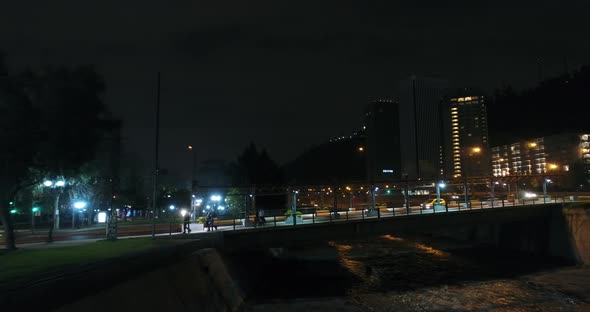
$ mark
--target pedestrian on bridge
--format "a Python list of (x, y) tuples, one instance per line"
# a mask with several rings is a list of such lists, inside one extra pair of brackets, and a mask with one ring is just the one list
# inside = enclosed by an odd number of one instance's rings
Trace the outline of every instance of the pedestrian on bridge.
[(183, 224), (183, 234), (186, 234), (188, 231), (189, 235), (191, 231), (190, 226), (190, 216), (191, 216), (189, 212), (188, 212), (184, 215)]

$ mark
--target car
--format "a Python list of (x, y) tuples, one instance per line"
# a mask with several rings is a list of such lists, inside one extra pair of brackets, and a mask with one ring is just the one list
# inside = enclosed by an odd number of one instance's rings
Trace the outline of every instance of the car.
[[(422, 209), (429, 209), (433, 208), (437, 201), (436, 197), (435, 199), (431, 199), (421, 204), (420, 205)], [(439, 204), (443, 206), (447, 205), (446, 204), (445, 200), (442, 198), (441, 197)]]

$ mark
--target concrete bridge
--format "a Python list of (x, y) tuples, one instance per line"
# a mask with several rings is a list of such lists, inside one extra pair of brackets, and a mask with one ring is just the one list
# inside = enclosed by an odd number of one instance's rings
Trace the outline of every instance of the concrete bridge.
[(463, 241), (490, 244), (505, 248), (538, 254), (565, 258), (578, 263), (588, 261), (590, 256), (585, 236), (590, 232), (583, 221), (588, 219), (588, 210), (581, 214), (574, 214), (564, 207), (564, 203), (548, 203), (546, 204), (531, 204), (479, 209), (459, 210), (441, 213), (432, 213), (397, 215), (345, 220), (339, 219), (332, 222), (321, 222), (284, 225), (284, 223), (277, 226), (270, 225), (256, 228), (244, 228), (234, 231), (229, 230), (214, 232), (207, 235), (212, 241), (214, 246), (233, 250), (258, 248), (287, 247), (347, 238), (371, 237), (388, 234), (399, 235), (421, 235), (447, 237)]

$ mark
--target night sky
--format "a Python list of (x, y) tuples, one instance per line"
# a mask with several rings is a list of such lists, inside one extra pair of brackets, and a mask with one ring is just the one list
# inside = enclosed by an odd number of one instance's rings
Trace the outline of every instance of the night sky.
[(124, 120), (125, 150), (136, 154), (147, 166), (152, 167), (156, 76), (162, 71), (162, 94), (161, 165), (174, 173), (191, 164), (186, 144), (196, 144), (199, 160), (216, 157), (232, 160), (251, 141), (268, 149), (271, 156), (281, 163), (291, 160), (305, 148), (341, 134), (349, 133), (361, 126), (363, 108), (370, 96), (392, 96), (396, 81), (414, 74), (448, 78), (456, 85), (475, 85), (488, 91), (507, 83), (522, 88), (536, 83), (540, 77), (537, 59), (542, 58), (542, 77), (564, 72), (564, 56), (570, 69), (590, 63), (589, 6), (585, 0), (561, 1), (436, 1), (396, 4), (391, 1), (191, 1), (111, 0), (91, 1), (69, 0), (3, 1), (0, 7), (0, 48), (6, 55), (9, 67), (17, 71), (27, 66), (93, 64), (104, 77), (108, 88), (105, 100), (116, 114)]

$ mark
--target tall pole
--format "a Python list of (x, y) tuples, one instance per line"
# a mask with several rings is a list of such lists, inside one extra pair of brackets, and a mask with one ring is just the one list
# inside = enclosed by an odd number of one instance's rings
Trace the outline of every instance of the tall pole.
[(160, 112), (160, 72), (158, 72), (157, 79), (157, 90), (156, 113), (155, 150), (155, 163), (153, 183), (152, 206), (153, 213), (152, 218), (152, 239), (155, 239), (156, 227), (156, 222), (155, 218), (157, 210), (156, 204), (157, 200), (157, 192), (159, 164), (159, 134)]
[(417, 115), (416, 94), (416, 78), (414, 75), (412, 78), (412, 92), (413, 106), (414, 120), (415, 150), (416, 172), (416, 177), (419, 181), (420, 177), (419, 157), (418, 153), (419, 149), (418, 144), (418, 126), (417, 124), (418, 120)]
[(192, 216), (192, 221), (196, 221), (196, 208), (195, 210), (196, 197), (195, 192), (196, 194), (196, 187), (197, 183), (196, 178), (196, 155), (195, 146), (189, 144), (188, 149), (191, 151), (192, 155), (192, 169), (191, 190), (190, 199), (191, 205), (191, 209), (190, 209)]

